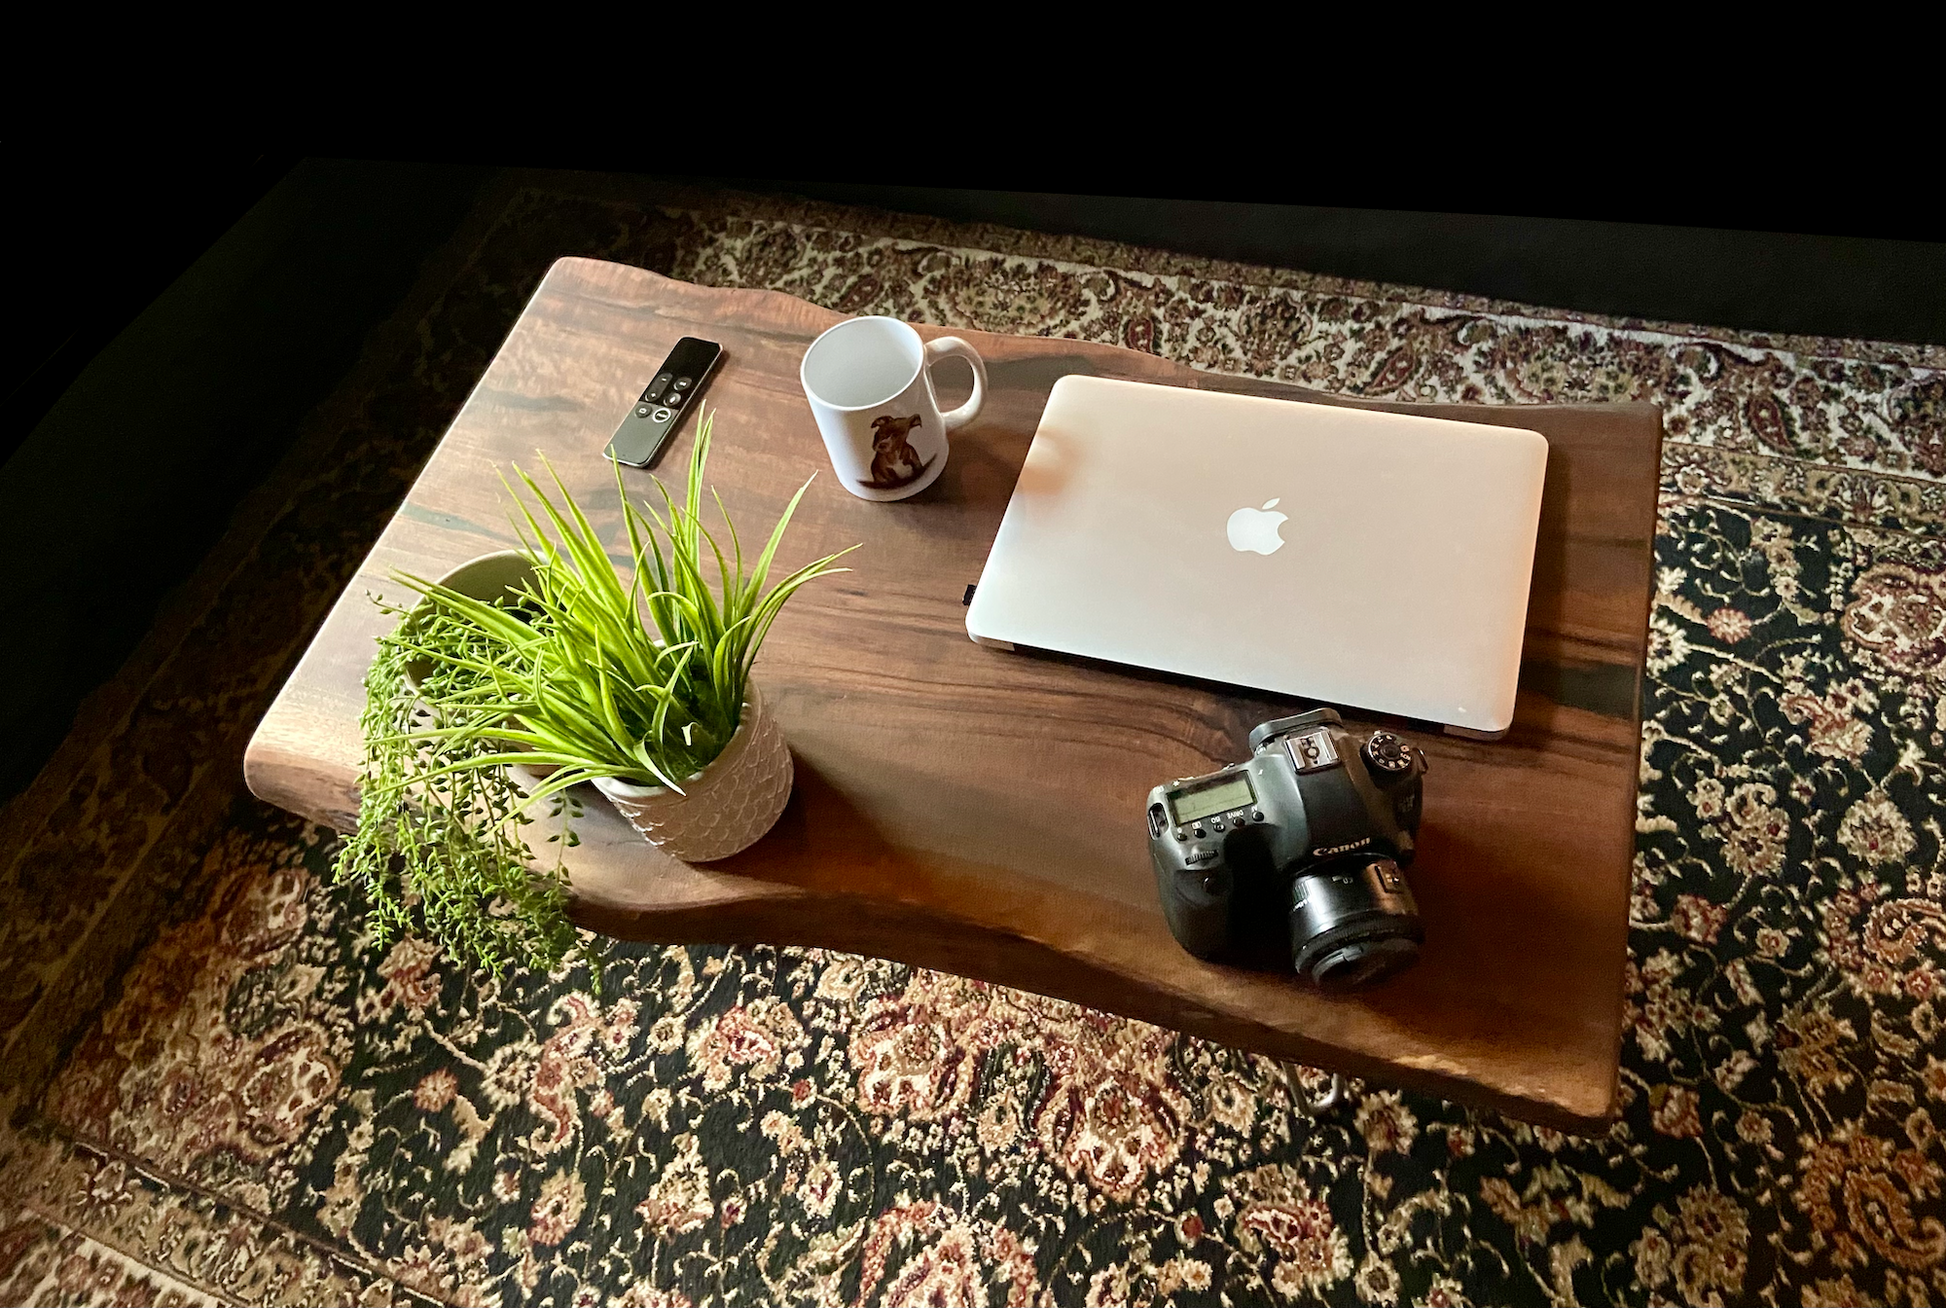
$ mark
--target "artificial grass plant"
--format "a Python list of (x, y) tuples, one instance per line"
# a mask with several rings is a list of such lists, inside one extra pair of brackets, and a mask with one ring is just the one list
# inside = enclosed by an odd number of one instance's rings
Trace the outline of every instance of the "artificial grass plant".
[[(710, 492), (727, 530), (729, 549), (702, 523), (704, 480), (714, 414), (700, 424), (681, 500), (656, 480), (663, 508), (631, 502), (615, 469), (632, 574), (624, 581), (578, 503), (549, 466), (559, 504), (535, 478), (515, 468), (516, 532), (535, 573), (519, 593), (485, 601), (417, 577), (398, 577), (423, 597), (384, 638), (366, 682), (365, 761), (358, 827), (338, 856), (338, 878), (362, 883), (371, 899), (379, 942), (420, 927), (454, 954), (495, 971), (511, 960), (551, 970), (577, 938), (565, 915), (567, 879), (559, 856), (542, 871), (522, 832), (538, 802), (566, 820), (576, 815), (570, 787), (599, 777), (675, 789), (721, 754), (739, 726), (752, 665), (783, 604), (805, 583), (834, 571), (841, 550), (770, 581), (777, 547), (810, 482), (796, 492), (754, 561), (747, 560), (721, 498)], [(509, 768), (553, 770), (523, 786)]]

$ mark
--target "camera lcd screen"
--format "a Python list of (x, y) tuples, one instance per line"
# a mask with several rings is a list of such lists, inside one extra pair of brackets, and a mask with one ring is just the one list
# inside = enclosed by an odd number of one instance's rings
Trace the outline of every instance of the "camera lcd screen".
[(1194, 822), (1213, 814), (1252, 804), (1256, 796), (1246, 773), (1238, 772), (1197, 789), (1171, 792), (1167, 796), (1177, 825)]

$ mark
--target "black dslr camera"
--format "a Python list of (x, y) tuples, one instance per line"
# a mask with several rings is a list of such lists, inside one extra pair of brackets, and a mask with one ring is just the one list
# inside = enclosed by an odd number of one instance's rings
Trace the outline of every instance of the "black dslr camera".
[(1349, 989), (1369, 984), (1405, 968), (1417, 958), (1423, 935), (1416, 904), (1401, 869), (1411, 862), (1421, 816), (1423, 753), (1389, 731), (1360, 735), (1346, 730), (1333, 709), (1263, 722), (1250, 733), (1251, 759), (1207, 775), (1170, 782), (1149, 792), (1148, 813), (1152, 858), (1165, 917), (1178, 942), (1199, 958), (1238, 963), (1267, 962), (1287, 955), (1300, 977), (1325, 989)]

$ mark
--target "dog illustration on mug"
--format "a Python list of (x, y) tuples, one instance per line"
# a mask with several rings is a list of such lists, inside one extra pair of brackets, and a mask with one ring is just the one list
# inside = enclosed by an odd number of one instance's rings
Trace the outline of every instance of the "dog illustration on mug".
[(909, 439), (909, 434), (921, 424), (921, 415), (915, 414), (907, 417), (880, 416), (872, 421), (874, 453), (871, 466), (871, 479), (864, 484), (873, 489), (890, 490), (910, 484), (925, 472), (932, 460), (922, 460)]

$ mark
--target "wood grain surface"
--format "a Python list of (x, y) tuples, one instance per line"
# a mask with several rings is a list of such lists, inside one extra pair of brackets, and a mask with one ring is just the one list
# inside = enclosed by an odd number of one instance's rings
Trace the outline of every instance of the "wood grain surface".
[[(367, 596), (408, 597), (392, 570), (431, 575), (514, 542), (499, 470), (547, 455), (617, 550), (621, 524), (602, 447), (657, 363), (683, 334), (719, 340), (727, 352), (706, 397), (718, 415), (710, 476), (747, 537), (767, 527), (805, 477), (819, 474), (784, 545), (790, 565), (859, 541), (852, 572), (802, 590), (773, 629), (757, 671), (797, 758), (797, 790), (778, 827), (743, 856), (710, 866), (684, 866), (648, 847), (591, 791), (570, 863), (578, 921), (616, 936), (648, 941), (817, 945), (881, 956), (1052, 995), (1267, 1054), (1424, 1089), (1567, 1130), (1596, 1130), (1615, 1110), (1660, 419), (1654, 406), (1368, 406), (1478, 421), (1509, 420), (1548, 436), (1550, 455), (1515, 727), (1499, 742), (1467, 741), (1396, 721), (1430, 756), (1420, 856), (1411, 874), (1428, 931), (1420, 965), (1373, 991), (1351, 998), (1322, 997), (1283, 975), (1201, 963), (1176, 946), (1161, 916), (1148, 860), (1142, 802), (1152, 784), (1244, 757), (1250, 727), (1308, 704), (1128, 669), (990, 650), (968, 640), (961, 597), (979, 575), (1052, 383), (1070, 372), (1350, 404), (1275, 383), (1203, 372), (1114, 346), (960, 331), (986, 358), (992, 388), (982, 417), (954, 436), (948, 469), (928, 491), (896, 504), (860, 501), (836, 485), (796, 376), (805, 346), (840, 315), (778, 293), (700, 288), (628, 266), (569, 258), (555, 265), (254, 736), (245, 768), (257, 796), (345, 830), (356, 814), (361, 679), (386, 620)], [(693, 419), (662, 459), (660, 475), (679, 483), (693, 441)], [(630, 487), (649, 493), (648, 473), (627, 472)]]

